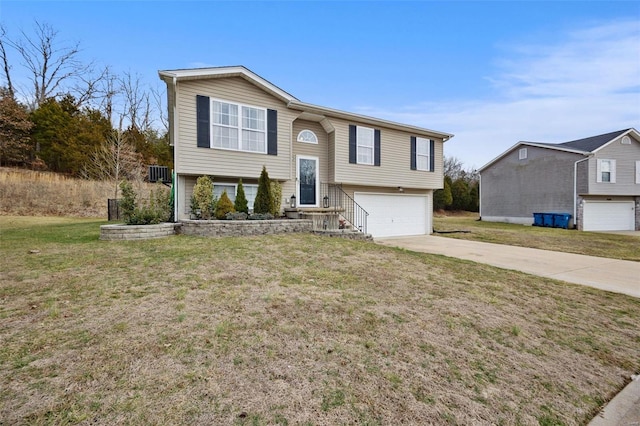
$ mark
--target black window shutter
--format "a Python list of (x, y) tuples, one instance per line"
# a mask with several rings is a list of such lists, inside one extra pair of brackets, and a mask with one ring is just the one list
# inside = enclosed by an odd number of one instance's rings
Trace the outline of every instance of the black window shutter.
[(410, 166), (411, 170), (417, 170), (416, 158), (416, 154), (417, 148), (416, 150), (417, 141), (416, 137), (412, 136), (411, 135), (410, 142), (411, 140), (410, 156), (411, 154), (410, 161)]
[(430, 144), (429, 142), (430, 148), (430, 161), (429, 170), (433, 172), (435, 168), (434, 147), (435, 144), (433, 140), (430, 140)]
[(356, 126), (354, 125), (349, 125), (349, 163), (356, 164), (357, 162), (357, 158), (356, 137)]
[(277, 155), (277, 110), (267, 109), (267, 155)]
[(380, 166), (380, 161), (381, 157), (380, 152), (380, 144), (381, 134), (379, 129), (375, 129), (374, 132), (374, 165), (376, 166)]
[(209, 97), (197, 95), (197, 147), (210, 148), (210, 104)]

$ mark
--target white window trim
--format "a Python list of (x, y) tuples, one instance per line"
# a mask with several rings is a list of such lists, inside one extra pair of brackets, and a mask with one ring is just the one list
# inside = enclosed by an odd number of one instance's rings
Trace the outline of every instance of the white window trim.
[[(375, 161), (375, 129), (363, 126), (356, 126), (356, 163), (366, 165), (374, 165)], [(372, 135), (371, 140), (371, 146), (365, 145), (359, 143), (359, 138), (358, 136), (360, 129), (370, 130)], [(371, 149), (371, 162), (361, 162), (359, 159), (359, 155), (360, 147)]]
[[(305, 130), (300, 131), (297, 137), (297, 142), (307, 143), (312, 144), (318, 144), (318, 138), (316, 134), (312, 131), (308, 129), (303, 129)], [(304, 133), (309, 133), (312, 135), (314, 140), (304, 140), (302, 136), (303, 134)]]
[[(219, 181), (220, 182), (217, 181), (212, 185), (217, 186), (233, 186), (234, 188), (234, 200), (235, 202), (235, 197), (237, 197), (237, 193), (238, 183), (225, 182)], [(257, 188), (259, 184), (247, 184), (243, 182), (243, 186), (245, 189), (249, 187), (253, 187)], [(253, 205), (249, 205), (249, 210), (252, 211), (253, 209)], [(246, 194), (246, 189), (245, 191), (245, 196)], [(247, 200), (248, 202), (251, 200)]]
[[(426, 138), (416, 137), (416, 156), (415, 160), (416, 170), (425, 171), (432, 171), (430, 167), (431, 162), (430, 153), (432, 140)], [(420, 141), (426, 142), (427, 150), (427, 154), (420, 154), (418, 148)], [(426, 162), (427, 166), (426, 168), (420, 168), (418, 159), (419, 157), (426, 158)]]
[[(612, 184), (616, 183), (616, 160), (610, 159), (598, 159), (596, 167), (596, 183)], [(610, 166), (610, 178), (608, 182), (602, 180), (602, 166), (603, 162), (609, 162)]]
[(528, 152), (527, 148), (520, 148), (519, 151), (519, 160), (523, 160), (527, 159), (528, 156)]
[(631, 140), (629, 136), (625, 135), (621, 140), (621, 144), (628, 145), (632, 144), (631, 143)]
[[(216, 98), (210, 98), (210, 124), (211, 122), (210, 148), (231, 151), (262, 154), (267, 154), (268, 148), (268, 117), (267, 108), (258, 107), (253, 105), (244, 104)], [(242, 109), (243, 107), (261, 110), (264, 112), (265, 121), (264, 138), (264, 151), (257, 151), (244, 149), (242, 134), (243, 130), (247, 130), (255, 132), (260, 132), (253, 129), (244, 129), (242, 124)], [(214, 123), (214, 111), (213, 102), (219, 102), (236, 105), (238, 108), (237, 126), (221, 125)], [(218, 126), (230, 128), (234, 128), (238, 130), (238, 149), (219, 147), (213, 146), (214, 133), (213, 128), (214, 126)]]
[(640, 184), (640, 161), (636, 161), (635, 164), (635, 182), (636, 184)]

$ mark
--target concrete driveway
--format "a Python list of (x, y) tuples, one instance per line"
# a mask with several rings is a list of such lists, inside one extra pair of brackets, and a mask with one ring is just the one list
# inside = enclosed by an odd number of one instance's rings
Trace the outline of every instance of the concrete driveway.
[(376, 238), (375, 242), (385, 245), (398, 247), (414, 251), (437, 254), (464, 259), (508, 269), (520, 271), (544, 277), (552, 278), (640, 298), (640, 262), (627, 261), (520, 247), (455, 239), (432, 235), (424, 236)]

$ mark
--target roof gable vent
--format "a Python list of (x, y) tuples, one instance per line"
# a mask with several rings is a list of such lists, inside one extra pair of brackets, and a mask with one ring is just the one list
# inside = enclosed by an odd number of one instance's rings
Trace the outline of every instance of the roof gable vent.
[(627, 144), (627, 145), (631, 144), (631, 140), (629, 136), (624, 136), (621, 140), (621, 144)]

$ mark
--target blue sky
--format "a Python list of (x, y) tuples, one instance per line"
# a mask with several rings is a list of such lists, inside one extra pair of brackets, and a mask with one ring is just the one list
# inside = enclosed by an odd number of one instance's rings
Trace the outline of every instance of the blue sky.
[(458, 157), (469, 168), (480, 167), (520, 140), (550, 142), (562, 142), (630, 127), (640, 128), (640, 1), (507, 1), (388, 2), (382, 1), (192, 2), (150, 1), (59, 1), (0, 0), (0, 20), (10, 34), (32, 30), (34, 18), (58, 29), (60, 41), (80, 42), (84, 59), (111, 66), (114, 71), (139, 74), (149, 86), (162, 87), (157, 70), (228, 65), (243, 65), (305, 102), (383, 118), (456, 134), (445, 146), (445, 155)]

